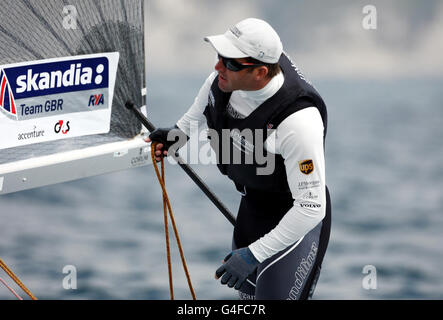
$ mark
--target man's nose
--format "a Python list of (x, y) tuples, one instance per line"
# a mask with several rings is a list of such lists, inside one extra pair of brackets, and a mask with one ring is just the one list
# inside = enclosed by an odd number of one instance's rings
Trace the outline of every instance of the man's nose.
[(219, 58), (218, 61), (215, 66), (215, 70), (218, 71), (223, 71), (225, 67), (223, 63), (221, 58)]

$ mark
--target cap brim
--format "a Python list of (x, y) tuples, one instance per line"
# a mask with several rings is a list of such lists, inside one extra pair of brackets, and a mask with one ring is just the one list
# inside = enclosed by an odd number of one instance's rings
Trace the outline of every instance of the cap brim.
[(205, 41), (210, 43), (218, 53), (222, 56), (229, 58), (244, 58), (249, 56), (243, 52), (236, 47), (225, 35), (216, 35), (214, 36), (209, 36), (204, 38)]

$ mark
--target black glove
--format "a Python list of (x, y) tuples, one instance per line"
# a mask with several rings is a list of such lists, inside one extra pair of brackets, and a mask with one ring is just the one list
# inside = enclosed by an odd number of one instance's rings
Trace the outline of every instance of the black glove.
[(174, 150), (171, 150), (173, 154), (180, 148), (185, 145), (188, 139), (189, 139), (185, 133), (179, 129), (177, 125), (173, 127), (167, 128), (158, 128), (153, 131), (149, 136), (150, 140), (154, 142), (158, 142), (163, 144), (162, 153), (166, 150), (170, 154), (169, 150), (172, 145), (174, 145)]
[(233, 287), (238, 291), (242, 285), (246, 280), (248, 276), (254, 272), (260, 263), (254, 256), (248, 247), (244, 247), (233, 251), (224, 259), (224, 264), (216, 270), (216, 277), (217, 279), (221, 277), (221, 283), (228, 286), (232, 288)]

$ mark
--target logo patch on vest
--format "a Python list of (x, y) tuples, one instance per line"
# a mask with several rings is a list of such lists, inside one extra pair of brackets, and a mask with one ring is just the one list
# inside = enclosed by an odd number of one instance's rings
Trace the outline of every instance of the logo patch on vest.
[(299, 167), (301, 172), (307, 175), (308, 175), (314, 171), (314, 165), (312, 159), (307, 159), (309, 160), (305, 160), (299, 161)]
[(214, 107), (215, 105), (215, 100), (212, 90), (209, 91), (208, 100), (208, 104), (210, 107)]

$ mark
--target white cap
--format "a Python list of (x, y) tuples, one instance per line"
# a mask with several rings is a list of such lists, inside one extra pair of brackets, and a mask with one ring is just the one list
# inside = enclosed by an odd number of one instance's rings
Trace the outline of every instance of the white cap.
[(240, 22), (223, 34), (205, 37), (204, 40), (210, 43), (220, 55), (229, 58), (240, 58), (251, 57), (263, 62), (273, 64), (278, 62), (283, 51), (283, 47), (280, 38), (274, 29), (266, 22), (262, 20), (254, 18), (248, 18)]

